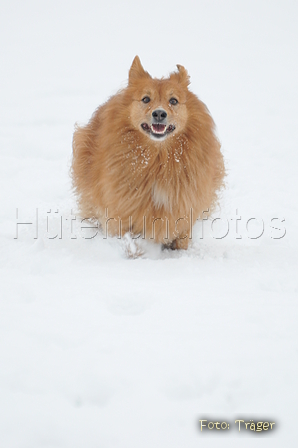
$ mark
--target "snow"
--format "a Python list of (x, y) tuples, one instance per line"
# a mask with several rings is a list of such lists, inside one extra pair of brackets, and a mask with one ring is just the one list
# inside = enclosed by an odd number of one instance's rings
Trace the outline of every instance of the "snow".
[[(0, 396), (0, 446), (7, 448), (121, 448), (218, 446), (218, 433), (198, 431), (198, 419), (233, 422), (238, 418), (277, 422), (274, 432), (221, 432), (220, 446), (251, 446), (251, 439), (261, 437), (263, 446), (294, 446), (297, 412), (297, 218), (298, 69), (297, 58), (297, 3), (292, 1), (183, 1), (151, 1), (149, 6), (134, 0), (124, 2), (34, 1), (18, 2), (14, 0), (1, 5), (0, 24), (1, 45), (0, 138), (1, 203)], [(185, 252), (160, 251), (160, 247), (144, 244), (145, 257), (127, 259), (127, 250), (138, 251), (135, 241), (105, 238), (94, 229), (82, 229), (79, 220), (75, 220), (76, 206), (69, 176), (72, 136), (75, 122), (86, 123), (95, 108), (125, 84), (131, 62), (137, 53), (151, 75), (162, 77), (182, 64), (189, 70), (192, 90), (207, 104), (216, 122), (228, 171), (227, 184), (212, 229), (210, 220), (195, 225), (193, 245)]]

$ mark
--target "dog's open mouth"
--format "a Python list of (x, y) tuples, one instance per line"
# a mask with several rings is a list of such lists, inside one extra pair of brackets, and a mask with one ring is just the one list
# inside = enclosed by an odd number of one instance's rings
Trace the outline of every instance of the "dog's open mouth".
[(162, 124), (152, 124), (151, 127), (151, 132), (155, 134), (159, 134), (161, 135), (165, 134), (166, 130), (166, 125)]
[(173, 125), (169, 125), (168, 127), (164, 124), (157, 123), (153, 123), (150, 127), (147, 123), (143, 123), (141, 126), (143, 130), (151, 134), (152, 136), (157, 137), (157, 138), (162, 137), (174, 131), (175, 130), (175, 126)]

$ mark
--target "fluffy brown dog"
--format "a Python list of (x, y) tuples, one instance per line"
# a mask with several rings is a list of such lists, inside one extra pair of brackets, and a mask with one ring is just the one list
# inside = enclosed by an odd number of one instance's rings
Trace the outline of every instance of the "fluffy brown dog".
[(110, 99), (96, 110), (86, 127), (76, 127), (73, 140), (73, 155), (72, 174), (82, 216), (98, 221), (106, 234), (122, 236), (128, 231), (135, 237), (150, 239), (173, 248), (187, 248), (192, 235), (192, 225), (204, 212), (212, 209), (217, 199), (217, 193), (223, 184), (224, 165), (219, 143), (214, 132), (214, 123), (205, 105), (188, 89), (189, 77), (184, 67), (177, 65), (178, 71), (170, 74), (169, 78), (153, 79), (143, 68), (137, 55), (130, 68), (128, 86)]

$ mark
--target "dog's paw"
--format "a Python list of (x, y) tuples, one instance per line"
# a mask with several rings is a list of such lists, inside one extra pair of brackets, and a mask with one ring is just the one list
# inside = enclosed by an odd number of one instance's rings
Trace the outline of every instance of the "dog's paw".
[(123, 237), (121, 241), (121, 243), (124, 253), (127, 258), (131, 258), (133, 259), (138, 258), (144, 255), (144, 249), (142, 246), (141, 241), (138, 240), (138, 238), (134, 237), (131, 233), (127, 232)]
[(121, 248), (124, 253), (126, 258), (135, 259), (140, 258), (157, 259), (161, 258), (162, 249), (161, 244), (153, 241), (147, 240), (132, 234), (128, 232), (122, 237), (121, 242)]

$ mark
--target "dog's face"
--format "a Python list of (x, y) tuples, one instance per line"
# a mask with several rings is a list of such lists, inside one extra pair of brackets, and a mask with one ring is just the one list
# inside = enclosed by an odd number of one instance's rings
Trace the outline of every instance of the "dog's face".
[(171, 136), (183, 131), (187, 121), (187, 98), (189, 78), (186, 71), (183, 67), (178, 66), (178, 72), (171, 74), (168, 79), (153, 79), (143, 68), (137, 56), (134, 60), (129, 73), (129, 83), (128, 90), (132, 100), (130, 108), (130, 119), (133, 126), (142, 133), (151, 139), (160, 142)]

